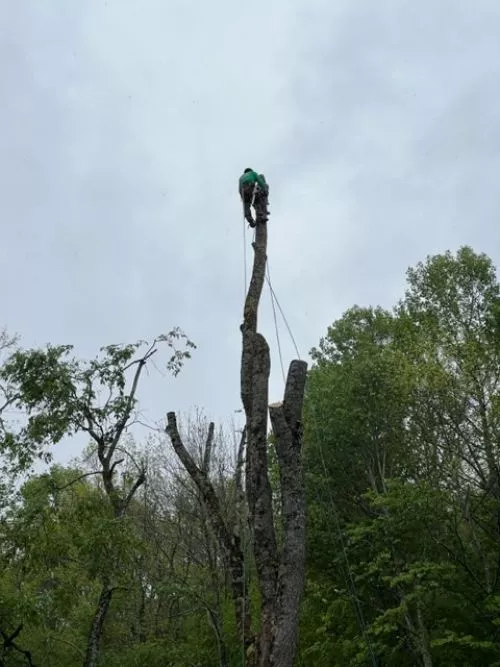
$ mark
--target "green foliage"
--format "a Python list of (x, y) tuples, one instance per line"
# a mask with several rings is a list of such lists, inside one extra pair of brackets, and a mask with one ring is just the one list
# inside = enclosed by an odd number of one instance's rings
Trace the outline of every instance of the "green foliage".
[[(353, 307), (334, 323), (311, 353), (314, 363), (309, 375), (304, 422), (304, 454), (308, 502), (308, 572), (301, 613), (300, 664), (322, 667), (410, 667), (421, 664), (448, 667), (500, 664), (500, 484), (500, 290), (491, 259), (462, 247), (458, 252), (433, 256), (408, 271), (407, 293), (393, 310)], [(116, 563), (115, 589), (103, 635), (101, 663), (111, 667), (139, 665), (206, 666), (244, 664), (223, 559), (202, 504), (190, 481), (163, 458), (164, 442), (145, 453), (133, 451), (135, 459), (148, 459), (150, 475), (123, 518), (117, 521), (99, 476), (87, 475), (93, 469), (52, 467), (48, 473), (30, 477), (15, 496), (10, 478), (6, 477), (0, 526), (0, 629), (12, 630), (24, 623), (19, 643), (33, 653), (35, 664), (50, 667), (81, 665), (89, 627), (109, 561)], [(92, 361), (76, 360), (69, 345), (24, 351), (10, 347), (0, 377), (6, 400), (21, 413), (17, 422), (3, 413), (1, 448), (12, 472), (26, 470), (37, 456), (49, 454), (51, 444), (77, 432), (96, 433), (110, 443), (136, 408), (134, 377), (156, 348), (140, 341), (135, 345), (108, 346)], [(175, 376), (194, 346), (178, 329), (155, 341), (170, 348), (168, 368)], [(234, 481), (222, 464), (215, 483), (227, 521), (237, 521)], [(270, 473), (279, 512), (279, 486), (272, 436), (269, 448)], [(117, 486), (126, 490), (132, 486), (136, 471), (123, 470)], [(257, 606), (258, 592), (251, 581), (252, 605)]]
[[(464, 247), (457, 252), (431, 257), (408, 272), (408, 291), (392, 313), (378, 309), (353, 308), (330, 328), (312, 354), (315, 364), (310, 373), (305, 428), (305, 448), (309, 501), (309, 578), (316, 582), (315, 597), (309, 592), (303, 605), (323, 608), (319, 640), (304, 647), (303, 656), (314, 655), (315, 664), (353, 665), (358, 664), (411, 665), (431, 660), (436, 665), (496, 664), (500, 657), (500, 639), (497, 610), (500, 495), (498, 484), (500, 425), (498, 406), (500, 291), (491, 260)], [(349, 601), (354, 612), (348, 625), (341, 610)], [(303, 619), (306, 628), (311, 614)]]
[[(76, 483), (62, 491), (57, 491), (58, 487), (77, 477), (80, 471), (55, 468), (50, 473), (29, 480), (21, 489), (19, 503), (8, 512), (2, 525), (2, 536), (4, 568), (2, 576), (1, 607), (6, 615), (4, 619), (18, 620), (24, 623), (23, 639), (29, 641), (30, 650), (39, 662), (50, 643), (52, 664), (80, 664), (80, 660), (69, 662), (69, 656), (77, 657), (85, 645), (86, 626), (99, 588), (95, 575), (102, 563), (102, 554), (98, 551), (103, 541), (96, 538), (102, 531), (107, 518), (107, 507), (99, 490), (83, 482)], [(57, 655), (65, 656), (56, 663)]]
[(175, 376), (179, 373), (185, 360), (189, 358), (195, 346), (180, 329), (176, 328), (167, 334), (159, 336), (151, 345), (145, 341), (129, 344), (103, 347), (99, 356), (89, 361), (76, 359), (72, 355), (73, 346), (65, 345), (56, 346), (48, 345), (46, 349), (16, 350), (0, 369), (0, 380), (4, 382), (6, 398), (24, 417), (7, 424), (1, 421), (0, 455), (6, 456), (10, 469), (19, 472), (27, 470), (37, 456), (50, 460), (48, 447), (78, 432), (86, 432), (108, 438), (129, 419), (137, 404), (136, 382), (143, 367), (161, 344), (166, 345), (172, 353), (166, 363), (167, 369)]

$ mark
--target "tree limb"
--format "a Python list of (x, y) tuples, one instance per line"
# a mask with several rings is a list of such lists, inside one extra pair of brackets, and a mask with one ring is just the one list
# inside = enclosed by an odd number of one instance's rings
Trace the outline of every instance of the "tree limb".
[(17, 395), (13, 396), (5, 401), (5, 403), (1, 406), (0, 407), (0, 414), (10, 405), (20, 398), (20, 394), (15, 394)]
[(54, 487), (55, 491), (59, 492), (71, 486), (81, 480), (90, 476), (95, 475), (101, 474), (102, 470), (97, 470), (99, 471), (94, 471), (85, 473), (79, 476), (67, 483), (60, 487), (56, 486)]
[(214, 430), (215, 426), (213, 421), (209, 423), (207, 438), (206, 439), (204, 452), (202, 465), (202, 469), (207, 476), (209, 473), (211, 458), (214, 436)]
[(305, 579), (305, 494), (301, 454), (302, 434), (301, 421), (307, 372), (307, 363), (295, 359), (290, 364), (283, 403), (269, 406), (270, 417), (276, 440), (276, 452), (279, 466), (281, 493), (283, 530), (284, 537), (279, 569), (276, 617), (276, 633), (274, 639), (271, 664), (277, 667), (287, 667), (294, 664), (297, 646), (300, 602), (302, 597)]
[(29, 667), (36, 667), (32, 660), (32, 657), (30, 651), (23, 649), (16, 644), (14, 640), (20, 633), (23, 628), (22, 622), (11, 635), (7, 635), (4, 631), (0, 629), (0, 635), (3, 640), (3, 649), (4, 653), (7, 649), (13, 649), (24, 656), (26, 660)]
[(146, 479), (146, 474), (144, 470), (141, 470), (133, 485), (126, 496), (122, 504), (122, 508), (121, 513), (124, 514), (128, 507), (134, 495), (141, 485), (143, 485)]
[[(245, 580), (244, 555), (241, 549), (239, 536), (230, 530), (224, 519), (218, 498), (205, 470), (199, 468), (185, 446), (179, 433), (175, 412), (168, 412), (166, 432), (170, 439), (175, 452), (194, 483), (200, 494), (208, 513), (209, 519), (223, 551), (230, 571), (232, 596), (236, 612), (236, 620), (239, 633), (246, 647), (252, 644), (254, 640), (251, 630), (250, 606), (248, 602), (248, 593)], [(211, 423), (209, 429), (209, 437), (213, 439), (213, 424)]]
[(174, 412), (167, 413), (167, 425), (165, 430), (171, 441), (175, 452), (181, 462), (200, 492), (210, 514), (216, 532), (221, 541), (223, 547), (229, 552), (232, 547), (232, 541), (229, 529), (225, 523), (221, 511), (219, 502), (212, 485), (207, 477), (206, 472), (198, 467), (182, 441), (177, 424), (176, 416)]
[(114, 461), (110, 468), (110, 472), (112, 475), (116, 467), (120, 464), (124, 462), (124, 459), (119, 459), (115, 461)]
[(152, 356), (156, 353), (157, 349), (152, 346), (141, 359), (136, 360), (137, 368), (133, 380), (131, 389), (127, 397), (127, 400), (123, 416), (116, 424), (114, 430), (114, 435), (109, 445), (106, 457), (109, 463), (126, 426), (132, 410), (137, 389), (141, 374), (149, 359)]
[(272, 643), (274, 631), (276, 596), (276, 588), (278, 572), (278, 556), (273, 514), (272, 490), (268, 473), (268, 441), (267, 434), (268, 412), (268, 390), (270, 367), (270, 357), (268, 344), (263, 336), (258, 333), (253, 335), (254, 341), (253, 345), (252, 410), (249, 424), (247, 448), (247, 493), (253, 536), (254, 555), (262, 600), (261, 607), (260, 661), (262, 665), (266, 665)]

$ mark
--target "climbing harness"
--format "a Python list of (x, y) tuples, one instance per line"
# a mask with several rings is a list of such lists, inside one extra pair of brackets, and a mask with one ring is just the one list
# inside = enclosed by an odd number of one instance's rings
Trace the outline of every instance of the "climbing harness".
[(243, 213), (243, 246), (244, 254), (243, 252), (244, 260), (244, 300), (246, 299), (247, 291), (247, 256), (246, 233), (246, 221), (244, 211)]

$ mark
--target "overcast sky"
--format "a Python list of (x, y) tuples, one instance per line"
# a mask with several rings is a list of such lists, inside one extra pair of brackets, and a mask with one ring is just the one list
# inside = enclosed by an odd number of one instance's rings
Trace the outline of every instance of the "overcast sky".
[[(500, 260), (500, 2), (493, 0), (255, 0), (251, 2), (184, 0), (0, 0), (0, 256), (3, 278), (1, 325), (21, 335), (25, 346), (73, 342), (79, 355), (92, 356), (101, 345), (153, 337), (178, 325), (200, 346), (179, 379), (171, 380), (153, 370), (142, 388), (141, 403), (150, 422), (162, 418), (169, 409), (185, 411), (196, 405), (217, 420), (228, 420), (239, 407), (240, 330), (244, 284), (242, 214), (236, 186), (240, 173), (247, 165), (265, 173), (270, 184), (269, 255), (272, 283), (304, 356), (329, 326), (351, 304), (391, 306), (403, 291), (405, 269), (428, 255), (467, 244)], [(273, 360), (271, 401), (283, 394), (268, 290), (262, 302), (261, 329), (271, 344)], [(295, 354), (283, 325), (279, 326), (286, 365)], [(78, 442), (56, 449), (61, 462), (78, 453)], [(253, 257), (247, 232), (248, 262)]]

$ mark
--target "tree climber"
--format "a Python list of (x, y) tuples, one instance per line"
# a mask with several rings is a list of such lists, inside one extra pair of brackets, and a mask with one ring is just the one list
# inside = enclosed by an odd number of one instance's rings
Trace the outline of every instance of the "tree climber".
[[(259, 174), (250, 168), (246, 168), (239, 180), (239, 193), (242, 199), (244, 207), (244, 215), (249, 224), (253, 228), (260, 222), (265, 223), (268, 217), (267, 202), (269, 187), (263, 174)], [(251, 207), (253, 204), (256, 214), (256, 221), (252, 218)]]

